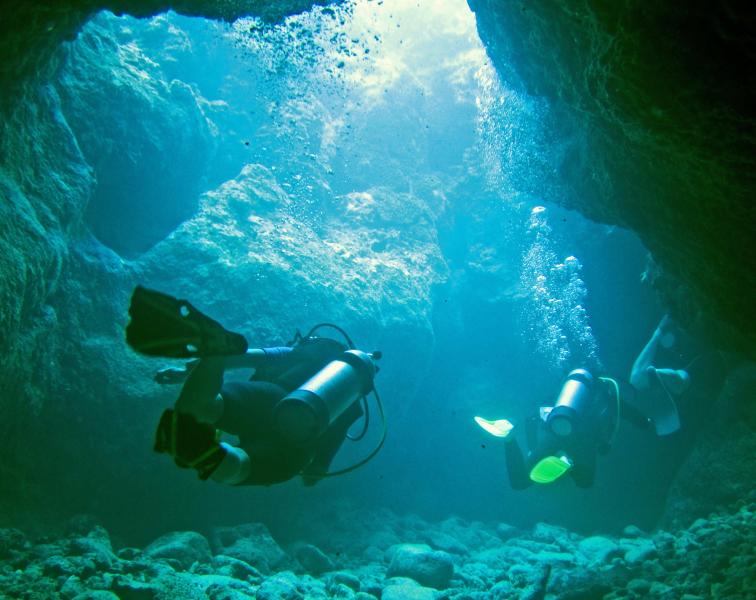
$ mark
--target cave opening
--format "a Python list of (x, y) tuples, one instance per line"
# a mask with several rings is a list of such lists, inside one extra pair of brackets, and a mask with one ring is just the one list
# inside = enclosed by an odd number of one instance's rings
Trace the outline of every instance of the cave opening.
[[(528, 95), (516, 79), (503, 80), (489, 59), (465, 0), (442, 2), (365, 1), (313, 9), (272, 26), (250, 17), (227, 24), (165, 13), (146, 20), (99, 13), (71, 46), (61, 71), (60, 87), (64, 113), (98, 181), (87, 212), (88, 225), (97, 239), (165, 287), (177, 286), (213, 298), (206, 290), (223, 289), (235, 302), (225, 314), (245, 324), (252, 320), (240, 298), (251, 290), (269, 294), (269, 319), (282, 326), (335, 299), (318, 290), (346, 289), (346, 308), (332, 309), (359, 324), (407, 320), (407, 324), (385, 328), (397, 361), (404, 364), (388, 390), (408, 396), (391, 423), (398, 439), (414, 439), (417, 414), (432, 414), (432, 430), (459, 451), (442, 464), (432, 461), (434, 439), (419, 439), (417, 462), (404, 462), (401, 447), (388, 445), (380, 459), (399, 475), (384, 484), (384, 496), (441, 519), (448, 513), (497, 517), (506, 488), (498, 480), (491, 498), (464, 497), (440, 491), (462, 487), (471, 472), (484, 472), (489, 457), (469, 445), (471, 414), (504, 410), (519, 413), (551, 395), (565, 371), (578, 364), (623, 373), (659, 310), (652, 292), (638, 284), (647, 253), (632, 233), (597, 224), (558, 206), (564, 192), (563, 165), (579, 154), (581, 139), (557, 122), (545, 100)], [(624, 481), (611, 493), (639, 521), (652, 522), (660, 507), (649, 484), (644, 503), (627, 506)], [(300, 269), (313, 286), (285, 317), (277, 313), (285, 294), (302, 294), (302, 284), (285, 278)], [(576, 527), (595, 527), (595, 516), (577, 515), (569, 508), (577, 493), (565, 492), (569, 500), (554, 518)], [(418, 468), (433, 474), (438, 485), (406, 492), (400, 482)], [(521, 503), (513, 508), (509, 518), (525, 522), (538, 516)], [(417, 337), (403, 344), (389, 338), (409, 330)], [(364, 302), (366, 313), (352, 316), (349, 310)], [(439, 492), (449, 500), (441, 507), (436, 500)], [(602, 526), (617, 526), (609, 513)], [(357, 500), (361, 493), (350, 488), (348, 496)], [(441, 410), (430, 400), (444, 398)], [(310, 265), (330, 263), (325, 271)], [(641, 459), (630, 470), (644, 468)]]
[(449, 195), (449, 189), (468, 187), (476, 177), (488, 196), (501, 198), (503, 206), (519, 206), (529, 185), (543, 201), (547, 185), (535, 182), (537, 173), (526, 175), (525, 161), (545, 172), (546, 148), (538, 146), (539, 104), (501, 85), (477, 35), (474, 17), (464, 2), (424, 3), (395, 1), (350, 3), (312, 10), (271, 26), (251, 17), (227, 24), (168, 13), (147, 20), (102, 13), (92, 20), (69, 48), (60, 79), (64, 113), (96, 177), (96, 187), (87, 212), (87, 223), (101, 242), (126, 258), (138, 258), (196, 212), (200, 195), (237, 176), (246, 164), (260, 164), (273, 171), (282, 187), (296, 199), (295, 210), (313, 220), (330, 196), (381, 185), (418, 194)]

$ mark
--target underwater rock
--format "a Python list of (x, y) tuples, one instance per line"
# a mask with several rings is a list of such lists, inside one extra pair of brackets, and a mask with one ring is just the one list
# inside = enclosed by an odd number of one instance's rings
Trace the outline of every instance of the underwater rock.
[[(274, 340), (286, 341), (297, 328), (305, 332), (315, 319), (336, 323), (367, 347), (378, 347), (386, 357), (393, 356), (392, 369), (380, 374), (381, 385), (394, 386), (396, 404), (408, 410), (432, 358), (427, 349), (433, 345), (433, 288), (448, 276), (431, 214), (418, 198), (378, 189), (334, 200), (334, 211), (346, 211), (351, 201), (361, 206), (354, 221), (326, 210), (314, 218), (299, 217), (296, 201), (279, 183), (275, 171), (258, 164), (246, 165), (238, 176), (200, 198), (200, 211), (142, 257), (140, 264), (144, 285), (179, 291), (209, 315), (224, 314), (224, 326), (246, 334), (252, 345), (265, 345)], [(383, 237), (387, 230), (403, 231), (380, 251), (372, 249), (371, 241)], [(405, 228), (408, 218), (413, 223)]]
[(212, 564), (218, 574), (227, 576), (244, 581), (252, 583), (258, 583), (263, 577), (261, 573), (247, 562), (233, 557), (221, 554), (213, 557)]
[(454, 573), (454, 564), (450, 555), (446, 552), (432, 550), (429, 546), (422, 544), (403, 544), (393, 550), (392, 556), (387, 573), (387, 577), (409, 577), (424, 586), (439, 589), (446, 589)]
[(223, 554), (245, 562), (261, 572), (265, 574), (269, 573), (280, 565), (286, 559), (286, 555), (263, 524), (257, 523), (249, 523), (232, 527), (219, 527), (213, 528), (211, 538), (212, 546), (216, 554)]
[(212, 557), (209, 544), (206, 538), (197, 532), (187, 531), (173, 532), (162, 535), (145, 548), (145, 555), (157, 559), (171, 559), (177, 561), (181, 568), (188, 569), (196, 562), (207, 563), (211, 561)]
[[(555, 543), (535, 538), (533, 532), (524, 530), (499, 547), (470, 547), (466, 555), (458, 556), (453, 578), (446, 572), (443, 592), (379, 565), (361, 565), (359, 553), (341, 555), (332, 559), (338, 570), (315, 577), (279, 570), (264, 578), (243, 562), (221, 555), (208, 562), (195, 562), (190, 571), (176, 571), (163, 563), (163, 558), (150, 558), (146, 548), (140, 555), (154, 567), (131, 573), (127, 561), (98, 565), (84, 557), (71, 555), (70, 538), (48, 540), (25, 549), (26, 558), (23, 565), (0, 558), (0, 596), (14, 598), (118, 597), (122, 600), (137, 600), (170, 598), (224, 600), (287, 600), (341, 598), (372, 600), (376, 598), (482, 600), (489, 598), (536, 598), (551, 597), (570, 599), (595, 598), (614, 600), (621, 598), (752, 598), (756, 579), (756, 505), (750, 504), (733, 513), (719, 513), (697, 521), (686, 529), (623, 537), (608, 535), (584, 537), (574, 534), (562, 541), (563, 552), (554, 552)], [(393, 516), (392, 523), (405, 523), (407, 529), (396, 529), (405, 540), (417, 527), (432, 532), (448, 531), (446, 524)], [(434, 554), (428, 546), (404, 544), (391, 549), (394, 561), (408, 551), (414, 560), (418, 554)], [(361, 533), (365, 523), (379, 521), (365, 514), (358, 527)], [(544, 537), (542, 528), (538, 536), (553, 540), (556, 529)], [(487, 527), (481, 523), (469, 523), (470, 528)], [(449, 555), (440, 564), (451, 566)], [(498, 524), (492, 523), (486, 526), (493, 532)]]
[(135, 41), (121, 45), (109, 20), (99, 19), (81, 32), (76, 42), (69, 47), (57, 86), (61, 95), (64, 114), (88, 163), (93, 167), (97, 183), (86, 213), (87, 224), (101, 242), (124, 257), (134, 258), (164, 238), (196, 210), (202, 177), (215, 143), (213, 127), (204, 114), (194, 88), (178, 80), (168, 81), (157, 63), (149, 59)]
[(755, 29), (746, 7), (727, 2), (660, 3), (651, 7), (641, 0), (600, 7), (588, 3), (575, 6), (560, 2), (531, 5), (493, 0), (468, 0), (481, 38), (500, 76), (511, 85), (550, 103), (550, 127), (562, 141), (544, 150), (550, 153), (551, 169), (543, 169), (543, 187), (554, 177), (555, 199), (592, 219), (630, 228), (638, 234), (664, 272), (654, 283), (679, 321), (715, 344), (756, 357), (756, 327), (752, 303), (756, 287), (756, 250), (752, 241), (756, 215), (752, 209), (755, 165), (754, 56), (749, 49)]
[(428, 534), (428, 541), (433, 548), (449, 553), (463, 555), (468, 553), (469, 551), (466, 546), (453, 536), (442, 532), (433, 531)]
[(146, 582), (140, 581), (127, 577), (116, 577), (113, 581), (112, 590), (116, 593), (120, 600), (151, 600), (158, 597), (161, 591), (160, 585), (155, 582)]
[(330, 574), (326, 581), (327, 581), (327, 587), (331, 585), (344, 585), (351, 589), (355, 593), (360, 591), (361, 583), (359, 578), (347, 571), (341, 571)]
[(434, 600), (436, 596), (434, 590), (427, 587), (419, 586), (416, 584), (391, 584), (382, 589), (381, 600)]
[[(161, 0), (116, 2), (93, 5), (72, 0), (55, 3), (54, 9), (46, 3), (20, 4), (7, 14), (0, 25), (0, 88), (7, 92), (0, 96), (0, 113), (14, 104), (27, 87), (39, 81), (44, 83), (57, 66), (58, 51), (61, 44), (75, 38), (80, 29), (99, 11), (108, 10), (117, 13), (144, 17), (165, 12), (168, 6)], [(171, 3), (171, 10), (185, 14), (232, 21), (241, 16), (256, 15), (270, 23), (278, 22), (286, 16), (299, 13), (309, 9), (316, 4), (327, 4), (330, 0), (278, 0), (274, 2), (242, 2), (218, 3), (211, 0), (183, 0)]]
[(68, 600), (86, 592), (86, 588), (79, 577), (72, 575), (66, 579), (60, 589), (60, 594), (62, 598)]
[(620, 547), (616, 542), (602, 536), (593, 536), (582, 539), (579, 543), (578, 546), (579, 551), (586, 557), (589, 563), (608, 563), (611, 558), (622, 554)]
[(299, 600), (304, 597), (298, 588), (299, 583), (297, 578), (292, 572), (282, 572), (266, 579), (256, 592), (256, 596), (257, 600)]
[(291, 548), (290, 552), (306, 572), (313, 575), (319, 575), (327, 571), (333, 570), (334, 565), (331, 559), (327, 556), (317, 547), (311, 544), (302, 543), (298, 543)]
[(72, 556), (84, 556), (94, 561), (99, 569), (107, 569), (114, 563), (118, 562), (118, 558), (113, 551), (110, 538), (108, 533), (102, 526), (96, 525), (84, 536), (76, 537), (69, 542), (68, 552)]
[(22, 532), (17, 529), (11, 528), (0, 529), (0, 560), (6, 560), (10, 558), (21, 551), (28, 549), (28, 544), (26, 540), (26, 536)]
[(509, 524), (505, 523), (498, 523), (496, 530), (497, 535), (504, 541), (510, 539), (519, 535), (520, 531), (519, 529)]
[(632, 540), (626, 539), (620, 539), (619, 546), (624, 552), (624, 559), (627, 563), (632, 564), (645, 561), (656, 556), (657, 551), (653, 541), (648, 539), (637, 538)]
[(73, 597), (72, 600), (121, 600), (115, 593), (105, 590), (92, 590), (83, 592)]

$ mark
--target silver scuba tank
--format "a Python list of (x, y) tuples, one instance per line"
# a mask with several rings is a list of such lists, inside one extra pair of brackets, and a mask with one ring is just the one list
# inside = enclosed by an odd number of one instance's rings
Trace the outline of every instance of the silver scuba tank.
[(376, 368), (373, 355), (357, 350), (348, 350), (340, 357), (332, 361), (302, 385), (278, 402), (273, 413), (274, 422), (283, 436), (294, 443), (308, 443), (320, 436), (334, 420), (340, 416), (351, 404), (372, 390)]
[(554, 406), (549, 413), (546, 422), (554, 434), (560, 436), (568, 436), (574, 431), (578, 423), (589, 407), (593, 399), (594, 379), (590, 372), (585, 369), (576, 369), (570, 372), (561, 390)]

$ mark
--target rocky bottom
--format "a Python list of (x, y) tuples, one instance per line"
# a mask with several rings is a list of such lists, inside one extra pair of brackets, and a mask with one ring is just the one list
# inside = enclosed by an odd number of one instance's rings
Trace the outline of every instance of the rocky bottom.
[(541, 523), (527, 531), (501, 523), (468, 522), (454, 517), (434, 524), (413, 516), (399, 516), (389, 511), (342, 510), (308, 531), (308, 538), (281, 546), (261, 523), (215, 528), (206, 536), (194, 531), (171, 532), (161, 536), (144, 548), (114, 548), (107, 530), (83, 516), (72, 520), (67, 537), (33, 540), (17, 529), (0, 529), (0, 594), (1, 598), (97, 600), (197, 599), (226, 600), (288, 600), (327, 598), (366, 600), (421, 600), (646, 598), (694, 600), (708, 598), (756, 598), (756, 505), (752, 504), (696, 521), (687, 529), (646, 533), (631, 525), (619, 536), (580, 536), (563, 528)]

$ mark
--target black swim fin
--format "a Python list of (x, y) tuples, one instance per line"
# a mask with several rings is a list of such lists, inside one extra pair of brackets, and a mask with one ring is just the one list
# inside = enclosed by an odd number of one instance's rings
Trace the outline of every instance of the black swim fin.
[(137, 285), (133, 293), (129, 309), (130, 321), (126, 328), (126, 342), (136, 351), (145, 355), (175, 358), (185, 358), (244, 354), (248, 347), (246, 339), (240, 334), (227, 331), (216, 321), (205, 315), (187, 301), (178, 299), (166, 294)]

